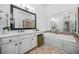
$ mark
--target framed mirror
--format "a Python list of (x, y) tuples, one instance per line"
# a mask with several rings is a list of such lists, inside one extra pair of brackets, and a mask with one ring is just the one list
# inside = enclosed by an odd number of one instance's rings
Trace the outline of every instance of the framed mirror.
[(10, 24), (11, 28), (11, 30), (16, 30), (29, 29), (36, 29), (36, 14), (25, 10), (19, 7), (15, 6), (11, 4), (10, 7), (11, 11), (10, 9), (11, 17), (10, 21), (11, 20)]

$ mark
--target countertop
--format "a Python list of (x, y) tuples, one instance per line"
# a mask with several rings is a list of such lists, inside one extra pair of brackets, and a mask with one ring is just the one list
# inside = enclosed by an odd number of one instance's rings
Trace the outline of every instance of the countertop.
[(0, 34), (0, 39), (8, 37), (17, 36), (24, 35), (27, 34), (25, 35), (32, 34), (36, 34), (37, 35), (43, 33), (42, 31), (31, 31), (19, 32), (13, 31), (15, 32), (10, 32), (2, 34)]
[(0, 34), (0, 39), (13, 36), (16, 36), (28, 34), (33, 34), (33, 32), (31, 31), (27, 31), (29, 32), (19, 32), (21, 33), (17, 32), (11, 33)]

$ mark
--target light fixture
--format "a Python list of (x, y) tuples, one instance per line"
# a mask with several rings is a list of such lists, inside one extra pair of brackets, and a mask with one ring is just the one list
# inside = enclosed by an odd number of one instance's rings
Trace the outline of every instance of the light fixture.
[(55, 21), (55, 18), (51, 18), (53, 19), (50, 19), (50, 21)]

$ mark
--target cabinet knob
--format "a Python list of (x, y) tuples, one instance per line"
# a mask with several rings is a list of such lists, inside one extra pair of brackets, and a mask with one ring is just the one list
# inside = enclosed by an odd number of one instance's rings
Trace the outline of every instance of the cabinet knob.
[(15, 46), (17, 46), (17, 43), (15, 43)]
[(34, 40), (33, 37), (32, 40)]
[(8, 41), (11, 42), (11, 40)]
[(19, 43), (22, 44), (22, 42)]

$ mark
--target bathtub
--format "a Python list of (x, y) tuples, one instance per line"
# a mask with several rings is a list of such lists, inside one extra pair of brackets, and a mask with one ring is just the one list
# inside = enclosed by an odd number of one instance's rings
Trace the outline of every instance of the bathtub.
[(75, 36), (69, 35), (58, 34), (50, 33), (44, 33), (44, 37), (51, 39), (58, 39), (67, 41), (76, 43), (76, 41), (74, 37)]
[(59, 39), (71, 42), (76, 43), (76, 42), (75, 38), (71, 35), (66, 35), (58, 34), (54, 36), (56, 37), (54, 38), (59, 38)]

